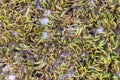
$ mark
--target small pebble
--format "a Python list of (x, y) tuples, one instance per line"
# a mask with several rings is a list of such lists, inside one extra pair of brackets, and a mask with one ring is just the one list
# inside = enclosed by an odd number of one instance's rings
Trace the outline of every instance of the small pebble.
[(99, 33), (103, 33), (104, 31), (104, 29), (103, 28), (100, 28), (96, 29), (96, 32)]
[(69, 77), (70, 79), (70, 77), (74, 77), (74, 71), (72, 70), (68, 70), (68, 71), (64, 76), (63, 74), (63, 79), (65, 79)]
[(34, 5), (37, 5), (37, 1), (35, 0), (34, 1)]
[(39, 2), (46, 2), (46, 0), (39, 0)]
[(18, 34), (18, 32), (12, 32), (13, 37), (14, 36), (17, 36)]
[(10, 65), (6, 65), (3, 69), (2, 67), (2, 72), (6, 72), (10, 70), (11, 68), (11, 66)]
[(45, 40), (48, 36), (46, 32), (42, 32), (43, 37)]
[(48, 25), (49, 20), (47, 19), (49, 18), (41, 18), (40, 21), (41, 25)]
[(16, 80), (16, 76), (14, 75), (10, 75), (6, 77), (5, 80)]
[(94, 0), (90, 0), (91, 4), (90, 2), (90, 8), (94, 9), (94, 4), (93, 6)]
[(42, 0), (39, 0), (40, 3)]
[(51, 11), (49, 10), (45, 10), (43, 16), (46, 16), (44, 17), (51, 15)]
[(40, 9), (40, 5), (38, 5), (37, 4), (36, 9)]
[(18, 32), (12, 30), (9, 31), (13, 36), (17, 36), (18, 34)]
[(117, 73), (118, 78), (120, 78), (120, 72), (119, 71), (115, 72)]
[(120, 77), (120, 72), (118, 75), (119, 79)]
[(62, 61), (61, 60), (57, 60), (53, 66), (54, 68), (58, 68), (62, 63)]

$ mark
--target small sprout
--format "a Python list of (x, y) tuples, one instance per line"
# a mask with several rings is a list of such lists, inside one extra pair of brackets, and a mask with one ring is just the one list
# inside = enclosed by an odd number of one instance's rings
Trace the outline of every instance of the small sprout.
[(75, 34), (76, 37), (79, 37), (82, 33), (84, 29), (84, 27), (80, 27), (82, 28), (78, 28)]
[(105, 40), (101, 40), (98, 45), (98, 47), (102, 47), (106, 44)]

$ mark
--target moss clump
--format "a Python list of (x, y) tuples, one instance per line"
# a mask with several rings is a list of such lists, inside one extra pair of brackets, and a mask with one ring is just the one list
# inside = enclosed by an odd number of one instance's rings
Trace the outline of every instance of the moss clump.
[(17, 80), (75, 80), (119, 80), (120, 78), (120, 20), (120, 0), (109, 0), (105, 1), (99, 0), (1, 0), (0, 3), (0, 80), (8, 79), (12, 75)]

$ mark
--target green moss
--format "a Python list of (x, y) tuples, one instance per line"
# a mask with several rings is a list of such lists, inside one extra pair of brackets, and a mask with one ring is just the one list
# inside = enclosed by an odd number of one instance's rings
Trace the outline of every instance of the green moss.
[[(95, 0), (1, 0), (0, 3), (0, 80), (4, 80), (10, 75), (16, 75), (16, 79), (25, 80), (38, 80), (36, 79), (45, 80), (102, 80), (111, 80), (109, 79), (120, 80), (120, 5), (120, 1), (108, 0), (109, 1)], [(44, 14), (49, 10), (50, 14)], [(46, 18), (48, 22), (43, 23)], [(43, 32), (46, 32), (45, 36), (44, 37)], [(5, 69), (8, 65), (9, 67), (7, 70)]]

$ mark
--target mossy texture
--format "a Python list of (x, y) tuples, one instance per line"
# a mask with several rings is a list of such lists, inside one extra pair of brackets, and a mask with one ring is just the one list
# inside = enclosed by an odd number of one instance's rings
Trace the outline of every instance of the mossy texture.
[(120, 80), (120, 0), (0, 0), (0, 80)]

